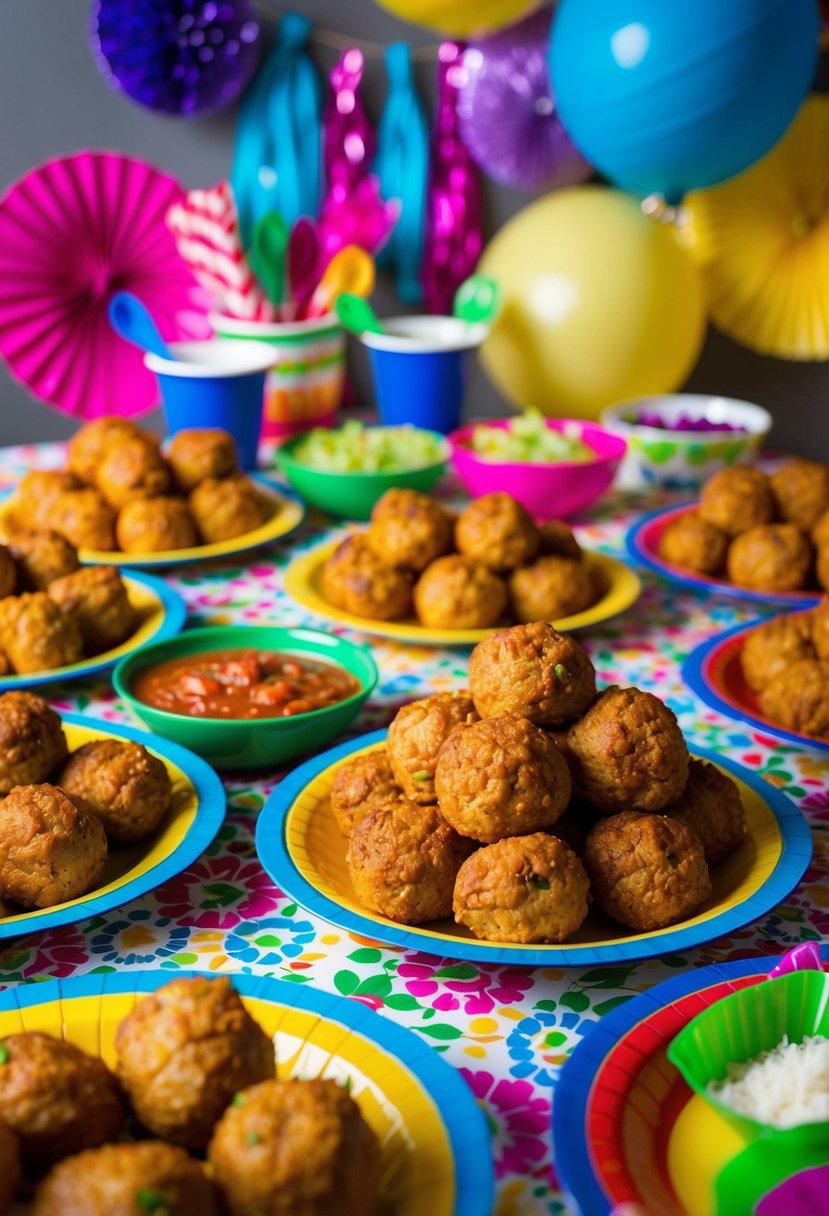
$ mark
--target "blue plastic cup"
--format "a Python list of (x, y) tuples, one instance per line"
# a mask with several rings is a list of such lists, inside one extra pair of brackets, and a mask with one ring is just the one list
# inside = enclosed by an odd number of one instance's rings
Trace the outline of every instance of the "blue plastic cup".
[(369, 352), (380, 419), (386, 425), (408, 424), (446, 434), (458, 428), (472, 355), (489, 334), (489, 326), (442, 316), (415, 316), (385, 319), (383, 334), (365, 333), (360, 337)]
[(240, 466), (248, 471), (256, 468), (259, 439), (262, 427), (265, 376), (274, 359), (272, 349), (263, 343), (240, 340), (214, 339), (210, 341), (173, 343), (168, 346), (175, 357), (172, 361), (153, 354), (145, 355), (144, 364), (158, 376), (168, 432), (171, 436), (182, 430), (194, 428), (222, 429), (231, 434), (235, 442)]

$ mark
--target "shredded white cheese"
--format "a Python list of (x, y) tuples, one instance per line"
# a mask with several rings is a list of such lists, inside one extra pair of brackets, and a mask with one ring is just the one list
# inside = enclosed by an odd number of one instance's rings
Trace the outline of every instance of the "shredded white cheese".
[(807, 1123), (829, 1121), (829, 1039), (819, 1034), (805, 1037), (802, 1043), (790, 1043), (787, 1037), (773, 1049), (762, 1053), (747, 1062), (729, 1065), (726, 1079), (709, 1084), (709, 1092), (723, 1104), (739, 1113), (776, 1128), (788, 1128)]

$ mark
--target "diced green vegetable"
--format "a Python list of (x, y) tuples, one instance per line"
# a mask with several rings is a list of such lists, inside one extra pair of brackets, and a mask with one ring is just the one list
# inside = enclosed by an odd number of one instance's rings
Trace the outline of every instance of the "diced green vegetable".
[(357, 420), (350, 420), (337, 430), (315, 428), (302, 438), (293, 449), (292, 457), (297, 463), (323, 472), (342, 473), (352, 472), (371, 473), (390, 473), (423, 468), (439, 462), (446, 455), (443, 443), (431, 433), (412, 426), (386, 427), (366, 427)]
[(506, 428), (494, 427), (482, 423), (472, 430), (471, 447), (474, 452), (486, 460), (526, 463), (590, 462), (596, 459), (594, 451), (579, 438), (577, 433), (568, 434), (567, 429), (560, 431), (547, 427), (545, 417), (538, 410), (531, 410), (510, 420)]

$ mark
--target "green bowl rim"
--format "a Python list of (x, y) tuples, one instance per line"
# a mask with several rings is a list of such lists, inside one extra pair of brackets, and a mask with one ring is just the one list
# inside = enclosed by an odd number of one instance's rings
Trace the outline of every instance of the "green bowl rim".
[[(379, 670), (373, 656), (367, 648), (338, 635), (303, 626), (286, 626), (266, 624), (241, 623), (203, 626), (184, 630), (173, 638), (151, 644), (123, 657), (112, 671), (112, 683), (117, 693), (142, 717), (144, 711), (157, 716), (160, 722), (171, 723), (189, 722), (200, 725), (220, 725), (232, 730), (248, 729), (273, 725), (277, 723), (310, 723), (314, 720), (366, 700), (379, 683)], [(359, 676), (361, 687), (351, 696), (329, 706), (284, 718), (268, 717), (248, 719), (218, 718), (180, 714), (158, 708), (141, 701), (129, 691), (126, 677), (133, 674), (132, 669), (146, 667), (160, 651), (175, 650), (175, 645), (194, 637), (214, 636), (243, 629), (271, 629), (289, 633), (304, 633), (335, 640), (338, 644), (360, 655), (372, 676), (364, 681)], [(337, 666), (343, 665), (332, 659)]]
[[(448, 465), (452, 455), (451, 445), (445, 435), (427, 428), (412, 426), (411, 430), (430, 435), (442, 444), (444, 454), (440, 459), (413, 467), (385, 471), (353, 470), (345, 471), (320, 469), (296, 460), (293, 456), (293, 449), (307, 436), (307, 432), (292, 437), (278, 447), (275, 452), (275, 460), (285, 471), (292, 469), (322, 477), (350, 479), (361, 478), (368, 480), (402, 477), (420, 474), (444, 468)], [(400, 429), (399, 427), (389, 428), (381, 424), (370, 424), (366, 429), (378, 430), (383, 429)]]

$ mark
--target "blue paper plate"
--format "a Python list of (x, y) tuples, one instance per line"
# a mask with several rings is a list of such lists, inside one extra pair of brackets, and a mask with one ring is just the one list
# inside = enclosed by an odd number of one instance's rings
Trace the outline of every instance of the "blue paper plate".
[(14, 689), (22, 689), (59, 681), (70, 681), (99, 674), (110, 669), (122, 658), (150, 643), (163, 641), (176, 635), (184, 626), (187, 616), (186, 605), (180, 596), (166, 585), (161, 579), (131, 570), (124, 570), (122, 575), (130, 600), (140, 614), (140, 624), (136, 631), (120, 646), (70, 665), (42, 672), (8, 675), (0, 677), (0, 693)]
[(61, 714), (70, 752), (90, 741), (103, 738), (129, 739), (141, 744), (165, 763), (173, 783), (173, 799), (167, 816), (154, 835), (146, 841), (129, 847), (111, 850), (100, 884), (95, 890), (72, 901), (44, 910), (23, 911), (0, 919), (0, 939), (6, 939), (85, 920), (118, 907), (154, 889), (192, 864), (213, 840), (224, 819), (226, 800), (223, 784), (207, 763), (180, 745), (131, 727), (76, 714)]
[[(495, 1198), (490, 1134), (483, 1114), (463, 1078), (410, 1030), (396, 1025), (362, 1004), (277, 979), (236, 974), (229, 978), (256, 1020), (275, 1040), (279, 1075), (326, 1076), (351, 1084), (349, 1089), (382, 1143), (390, 1206), (403, 1216), (491, 1216)], [(124, 974), (105, 974), (12, 987), (0, 995), (0, 1037), (32, 1027), (64, 1037), (89, 1050), (98, 1050), (109, 1064), (113, 1063), (116, 1026), (140, 997), (168, 983), (199, 972), (154, 970)]]
[(794, 804), (755, 775), (719, 755), (699, 750), (694, 754), (725, 769), (741, 784), (751, 839), (711, 872), (715, 888), (709, 907), (680, 925), (641, 935), (590, 918), (573, 940), (563, 945), (529, 945), (490, 943), (476, 939), (448, 920), (417, 927), (399, 925), (360, 906), (355, 899), (345, 864), (346, 843), (329, 808), (328, 794), (337, 767), (358, 753), (382, 745), (387, 732), (379, 731), (336, 747), (302, 765), (273, 791), (259, 816), (255, 842), (262, 865), (276, 884), (309, 911), (350, 932), (382, 942), (439, 956), (497, 964), (540, 966), (590, 966), (620, 963), (682, 951), (720, 937), (764, 916), (790, 893), (802, 876), (813, 853), (810, 829)]

